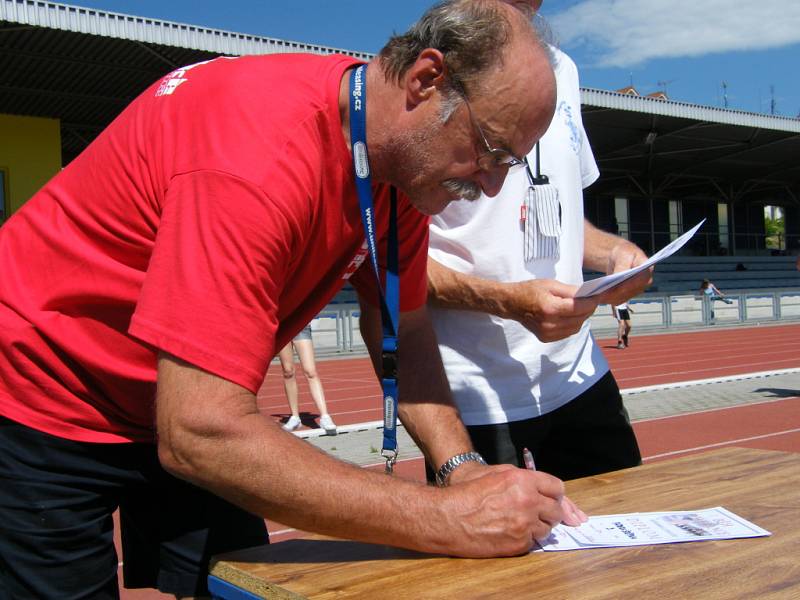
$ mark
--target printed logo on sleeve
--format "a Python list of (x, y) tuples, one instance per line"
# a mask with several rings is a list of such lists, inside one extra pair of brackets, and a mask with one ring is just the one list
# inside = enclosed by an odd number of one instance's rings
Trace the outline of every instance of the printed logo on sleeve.
[(575, 154), (578, 154), (583, 140), (581, 132), (575, 120), (572, 107), (567, 102), (562, 100), (559, 104), (556, 111), (557, 117), (558, 115), (569, 132), (568, 136), (570, 147)]
[(358, 269), (362, 265), (368, 254), (368, 248), (366, 238), (361, 247), (356, 252), (344, 273), (342, 277), (343, 280), (348, 280)]
[[(155, 97), (159, 97), (173, 94), (177, 88), (188, 80), (185, 76), (187, 72), (196, 67), (207, 64), (217, 59), (208, 60), (200, 62), (177, 69), (164, 76), (160, 84), (155, 93)], [(238, 57), (219, 57), (219, 58), (233, 60)]]

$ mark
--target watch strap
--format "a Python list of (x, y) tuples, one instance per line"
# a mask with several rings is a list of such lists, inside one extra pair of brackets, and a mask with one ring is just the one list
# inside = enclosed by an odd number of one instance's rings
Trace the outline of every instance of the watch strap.
[(446, 487), (449, 483), (449, 476), (457, 467), (466, 462), (477, 462), (484, 465), (487, 464), (483, 457), (477, 452), (472, 451), (470, 452), (458, 454), (448, 459), (437, 471), (435, 477), (436, 484), (441, 487)]

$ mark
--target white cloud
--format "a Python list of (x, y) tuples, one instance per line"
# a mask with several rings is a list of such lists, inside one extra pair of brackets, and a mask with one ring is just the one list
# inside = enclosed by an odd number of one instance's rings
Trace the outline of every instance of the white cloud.
[(564, 47), (586, 45), (596, 53), (598, 66), (617, 67), (630, 67), (655, 58), (693, 57), (713, 53), (741, 50), (756, 50), (774, 48), (800, 43), (800, 0), (763, 0), (755, 2), (733, 2), (729, 0), (582, 0), (565, 11), (550, 17), (550, 21)]

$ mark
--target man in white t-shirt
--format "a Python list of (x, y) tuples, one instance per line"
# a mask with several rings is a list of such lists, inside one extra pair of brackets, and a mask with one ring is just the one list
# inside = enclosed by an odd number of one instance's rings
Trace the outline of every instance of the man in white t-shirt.
[(586, 299), (572, 298), (582, 279), (582, 267), (615, 273), (645, 261), (647, 256), (631, 242), (596, 229), (584, 219), (582, 190), (596, 180), (599, 174), (582, 124), (577, 68), (568, 56), (554, 48), (558, 96), (555, 117), (538, 147), (527, 156), (530, 169), (510, 173), (498, 197), (453, 204), (431, 220), (428, 269), (430, 310), (447, 376), (457, 404), (477, 451), (489, 462), (523, 465), (522, 450), (531, 449), (538, 469), (569, 479), (640, 464), (639, 450), (615, 380), (602, 353), (593, 340), (587, 320), (599, 303), (618, 304), (642, 291), (650, 283), (650, 270), (602, 295)]

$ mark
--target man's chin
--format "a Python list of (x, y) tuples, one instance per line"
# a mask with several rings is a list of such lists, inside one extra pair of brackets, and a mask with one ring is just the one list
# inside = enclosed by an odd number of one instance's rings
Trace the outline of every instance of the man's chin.
[(433, 216), (438, 214), (442, 212), (453, 200), (447, 200), (433, 204), (435, 203), (430, 203), (430, 202), (420, 206), (416, 206), (417, 210), (427, 216)]
[(445, 210), (445, 208), (454, 200), (448, 200), (436, 206), (427, 211), (423, 213), (429, 216), (433, 216), (438, 214)]
[(424, 194), (423, 196), (407, 194), (411, 203), (418, 211), (427, 216), (432, 216), (440, 213), (453, 201), (460, 198), (453, 197), (445, 191), (441, 190), (434, 193)]

